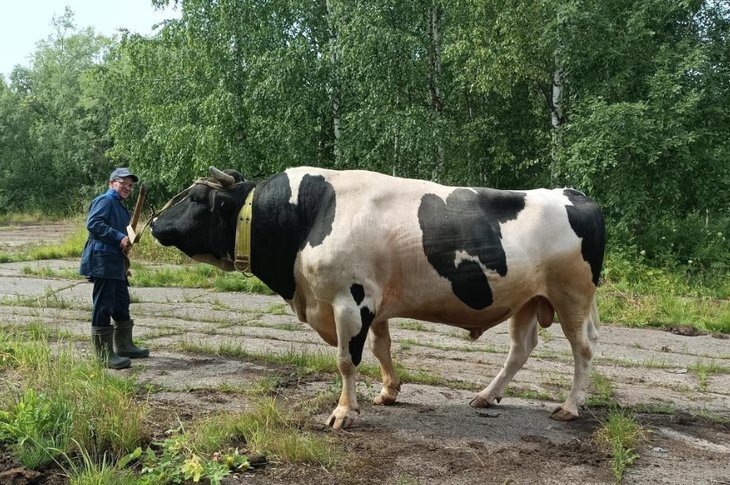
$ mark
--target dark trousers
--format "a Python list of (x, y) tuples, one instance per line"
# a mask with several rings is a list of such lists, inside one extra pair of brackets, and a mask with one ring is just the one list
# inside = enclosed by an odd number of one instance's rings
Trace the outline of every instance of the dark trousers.
[(130, 320), (129, 308), (130, 304), (130, 298), (128, 288), (128, 280), (124, 280), (100, 278), (94, 278), (92, 320), (92, 326), (99, 327), (109, 326), (111, 317), (117, 322)]

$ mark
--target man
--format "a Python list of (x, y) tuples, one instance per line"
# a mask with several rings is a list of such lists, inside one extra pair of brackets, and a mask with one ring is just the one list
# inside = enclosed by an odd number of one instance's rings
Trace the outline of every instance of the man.
[[(132, 340), (133, 321), (129, 313), (130, 300), (127, 276), (126, 255), (132, 245), (125, 231), (130, 219), (130, 214), (122, 202), (129, 197), (138, 179), (127, 167), (114, 169), (109, 178), (108, 190), (94, 199), (89, 209), (87, 220), (88, 238), (81, 257), (80, 273), (93, 282), (92, 338), (96, 356), (111, 369), (124, 369), (131, 365), (130, 358), (144, 358), (149, 356), (148, 349), (135, 347)], [(114, 319), (114, 328), (110, 324), (110, 319)]]

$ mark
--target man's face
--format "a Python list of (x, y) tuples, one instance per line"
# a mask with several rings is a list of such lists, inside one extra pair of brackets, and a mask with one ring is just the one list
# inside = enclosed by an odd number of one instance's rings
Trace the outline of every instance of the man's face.
[(116, 191), (120, 196), (122, 200), (126, 200), (130, 195), (134, 188), (134, 180), (130, 177), (123, 177), (125, 178), (115, 179), (110, 182), (110, 187)]

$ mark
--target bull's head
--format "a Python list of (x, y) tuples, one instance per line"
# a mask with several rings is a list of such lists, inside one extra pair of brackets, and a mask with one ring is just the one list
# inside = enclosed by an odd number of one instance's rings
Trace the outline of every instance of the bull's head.
[(210, 166), (211, 178), (198, 180), (187, 189), (176, 196), (151, 224), (151, 234), (164, 246), (175, 246), (193, 259), (215, 265), (227, 271), (233, 271), (233, 261), (237, 215), (244, 202), (245, 197), (255, 184), (246, 182), (241, 174), (234, 170), (222, 171)]

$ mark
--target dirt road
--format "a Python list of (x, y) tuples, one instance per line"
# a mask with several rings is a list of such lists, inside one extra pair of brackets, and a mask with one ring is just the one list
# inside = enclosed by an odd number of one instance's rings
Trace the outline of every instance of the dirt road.
[[(572, 355), (558, 324), (541, 333), (539, 345), (510, 386), (513, 395), (494, 408), (475, 410), (467, 405), (477, 388), (486, 386), (502, 365), (509, 345), (506, 324), (488, 331), (476, 343), (467, 339), (465, 332), (445, 326), (400, 319), (391, 324), (394, 358), (412, 374), (429, 374), (446, 384), (432, 385), (404, 383), (396, 406), (378, 407), (369, 404), (380, 388), (374, 379), (360, 379), (358, 390), (362, 413), (354, 428), (335, 432), (322, 425), (330, 411), (312, 416), (312, 429), (337, 439), (349, 458), (334, 471), (313, 467), (272, 466), (232, 481), (250, 483), (613, 483), (610, 456), (596, 446), (591, 435), (605, 415), (604, 408), (587, 408), (579, 419), (565, 424), (549, 420), (549, 414), (568, 391), (572, 377)], [(730, 341), (708, 335), (682, 336), (658, 330), (630, 329), (604, 323), (600, 329), (600, 343), (594, 361), (594, 372), (620, 405), (631, 406), (649, 433), (623, 483), (730, 483), (730, 427), (726, 424), (730, 418)], [(231, 344), (251, 353), (323, 352), (335, 356), (311, 328), (299, 323), (280, 298), (194, 289), (132, 288), (136, 335), (153, 351), (151, 357), (122, 372), (133, 373), (139, 382), (155, 385), (149, 399), (157, 415), (188, 420), (212, 413), (246, 409), (247, 396), (223, 389), (250, 385), (262, 376), (281, 371), (276, 366), (239, 358), (227, 358), (211, 353), (187, 353), (176, 350), (182, 340), (214, 349)], [(76, 336), (78, 352), (87, 352), (91, 285), (74, 279), (30, 277), (24, 274), (23, 267), (76, 268), (77, 261), (59, 260), (28, 263), (0, 263), (0, 319), (3, 325), (26, 325), (38, 321)], [(293, 402), (331, 387), (335, 375), (319, 375), (287, 386), (283, 397)], [(376, 362), (367, 352), (363, 362)]]

